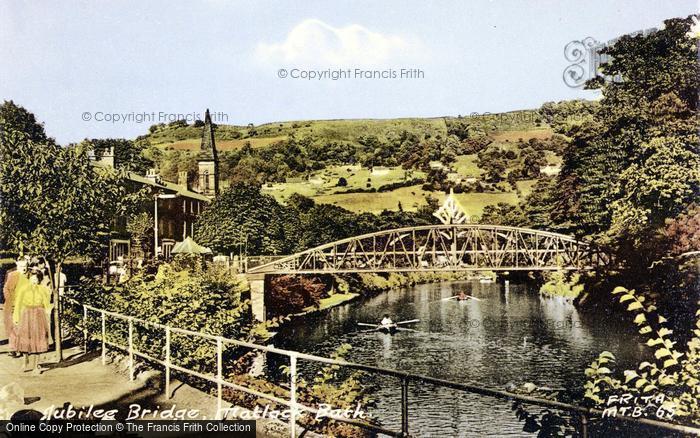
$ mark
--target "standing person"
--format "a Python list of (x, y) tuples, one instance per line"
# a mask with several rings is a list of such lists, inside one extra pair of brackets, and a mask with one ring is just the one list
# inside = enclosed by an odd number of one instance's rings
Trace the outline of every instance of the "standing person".
[[(3, 289), (4, 304), (3, 311), (3, 320), (5, 333), (8, 341), (13, 338), (14, 326), (12, 315), (13, 315), (14, 306), (17, 286), (24, 282), (29, 282), (28, 278), (26, 276), (28, 262), (25, 258), (20, 257), (20, 258), (16, 260), (16, 269), (7, 273)], [(15, 356), (16, 352), (11, 349), (10, 355)]]
[(37, 269), (30, 272), (29, 282), (24, 282), (16, 288), (15, 305), (13, 311), (14, 335), (11, 341), (11, 348), (23, 354), (24, 358), (24, 371), (32, 370), (36, 374), (40, 374), (42, 370), (38, 363), (38, 354), (48, 351), (49, 327), (47, 323), (46, 312), (50, 305), (51, 290), (42, 284), (43, 276), (41, 270)]

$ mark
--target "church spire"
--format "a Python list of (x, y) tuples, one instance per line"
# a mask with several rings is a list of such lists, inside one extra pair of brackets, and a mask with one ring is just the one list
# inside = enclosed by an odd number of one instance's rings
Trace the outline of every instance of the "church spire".
[(214, 195), (218, 195), (219, 191), (219, 165), (214, 133), (214, 126), (211, 119), (209, 109), (206, 109), (200, 149), (200, 157), (198, 161), (199, 173), (199, 191), (209, 196)]
[(216, 149), (215, 142), (213, 125), (211, 119), (209, 109), (206, 109), (205, 116), (204, 126), (202, 135), (202, 139), (200, 149), (207, 154), (207, 158), (212, 158), (216, 156)]

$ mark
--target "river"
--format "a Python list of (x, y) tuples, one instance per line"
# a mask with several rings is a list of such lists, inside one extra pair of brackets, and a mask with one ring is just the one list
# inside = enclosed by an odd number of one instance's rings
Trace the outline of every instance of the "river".
[[(483, 284), (476, 281), (427, 284), (385, 292), (379, 295), (339, 306), (322, 313), (298, 318), (286, 325), (275, 339), (277, 346), (320, 355), (328, 355), (344, 342), (352, 345), (347, 360), (460, 382), (469, 382), (502, 390), (509, 384), (520, 386), (527, 382), (569, 392), (582, 386), (585, 381), (584, 370), (600, 351), (614, 352), (619, 366), (628, 366), (638, 360), (642, 351), (632, 324), (599, 312), (583, 315), (571, 304), (557, 299), (541, 298), (533, 287), (523, 284), (510, 284), (507, 293), (502, 283)], [(409, 390), (410, 433), (421, 436), (524, 436), (523, 425), (513, 413), (509, 402), (489, 397), (414, 383)], [(401, 390), (397, 379), (388, 377), (371, 377), (377, 387), (373, 395), (377, 405), (367, 410), (390, 429), (401, 430)], [(390, 314), (394, 321), (420, 319), (419, 323), (410, 325), (414, 332), (406, 331), (391, 335), (374, 332), (360, 332), (357, 322), (378, 322), (384, 313)], [(461, 289), (479, 299), (461, 302), (443, 299), (454, 295)]]

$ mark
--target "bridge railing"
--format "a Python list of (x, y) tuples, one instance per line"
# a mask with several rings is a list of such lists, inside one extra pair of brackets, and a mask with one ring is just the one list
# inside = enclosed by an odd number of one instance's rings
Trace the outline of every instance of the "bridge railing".
[(325, 244), (254, 266), (249, 267), (248, 273), (297, 273), (406, 271), (419, 270), (475, 270), (484, 269), (519, 270), (590, 269), (603, 263), (600, 253), (589, 243), (577, 240), (571, 236), (539, 230), (484, 224), (449, 224), (445, 225), (430, 225), (384, 230), (346, 238)]
[[(319, 409), (298, 403), (298, 361), (306, 361), (348, 368), (396, 378), (401, 388), (401, 430), (397, 431), (350, 418), (323, 414), (326, 418), (364, 428), (387, 436), (410, 437), (409, 410), (409, 385), (419, 383), (471, 393), (563, 411), (580, 418), (579, 433), (584, 438), (588, 436), (588, 419), (592, 417), (603, 417), (603, 411), (551, 400), (542, 399), (468, 383), (456, 382), (374, 366), (339, 360), (207, 334), (156, 323), (90, 306), (63, 296), (62, 301), (82, 309), (82, 328), (85, 353), (88, 348), (88, 341), (92, 339), (100, 342), (102, 363), (106, 365), (106, 354), (109, 347), (120, 350), (128, 355), (129, 372), (130, 380), (134, 380), (137, 356), (165, 368), (165, 393), (168, 398), (172, 397), (171, 387), (172, 373), (174, 371), (198, 378), (216, 385), (217, 407), (216, 419), (222, 419), (223, 388), (226, 387), (275, 402), (290, 409), (289, 422), (290, 436), (294, 438), (298, 436), (296, 416), (304, 412), (318, 415)], [(280, 355), (289, 358), (289, 400), (285, 399), (231, 382), (223, 375), (223, 351), (229, 344), (260, 352)], [(212, 360), (216, 365), (216, 373), (211, 375), (174, 364), (171, 357), (173, 350), (172, 340), (173, 334), (188, 336), (216, 345), (216, 352)], [(165, 341), (164, 360), (137, 349), (135, 345), (135, 326), (148, 327), (152, 329), (162, 330)], [(671, 432), (700, 436), (700, 429), (644, 418), (636, 418), (619, 415), (608, 420), (651, 426)], [(124, 321), (128, 324), (128, 335), (126, 344), (107, 340), (107, 322), (109, 318)], [(99, 318), (100, 333), (89, 333), (89, 318)]]

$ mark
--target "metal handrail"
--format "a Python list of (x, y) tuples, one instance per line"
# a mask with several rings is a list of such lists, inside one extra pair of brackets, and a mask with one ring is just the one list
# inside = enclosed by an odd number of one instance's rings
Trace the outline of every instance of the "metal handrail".
[[(476, 384), (455, 382), (437, 378), (374, 366), (334, 359), (242, 341), (170, 326), (129, 316), (87, 305), (68, 297), (61, 298), (83, 307), (83, 333), (85, 337), (85, 351), (87, 351), (87, 326), (88, 310), (101, 314), (101, 335), (96, 339), (101, 340), (101, 348), (102, 364), (106, 363), (106, 345), (128, 352), (130, 380), (134, 380), (134, 356), (142, 357), (165, 367), (165, 391), (168, 398), (172, 397), (170, 389), (171, 369), (217, 384), (217, 419), (220, 419), (222, 407), (222, 387), (224, 386), (272, 401), (291, 408), (290, 425), (292, 437), (296, 436), (296, 412), (301, 410), (317, 415), (318, 409), (296, 402), (297, 361), (302, 360), (345, 367), (398, 378), (401, 382), (402, 396), (402, 431), (398, 432), (349, 418), (326, 415), (327, 418), (372, 430), (389, 436), (408, 437), (408, 386), (410, 382), (419, 382), (502, 399), (561, 410), (581, 415), (582, 424), (582, 436), (587, 437), (587, 418), (595, 416), (603, 417), (604, 411), (552, 400), (542, 399), (481, 386)], [(222, 375), (222, 354), (225, 343), (263, 352), (290, 357), (290, 401), (286, 400), (226, 381)], [(172, 332), (201, 338), (216, 342), (217, 348), (217, 378), (173, 364), (170, 359)], [(166, 348), (164, 361), (133, 349), (133, 329), (134, 323), (165, 330)], [(660, 428), (671, 431), (700, 436), (700, 429), (646, 418), (638, 418), (622, 415), (609, 418), (609, 420), (646, 425)], [(106, 316), (128, 321), (129, 330), (128, 347), (106, 340)]]

